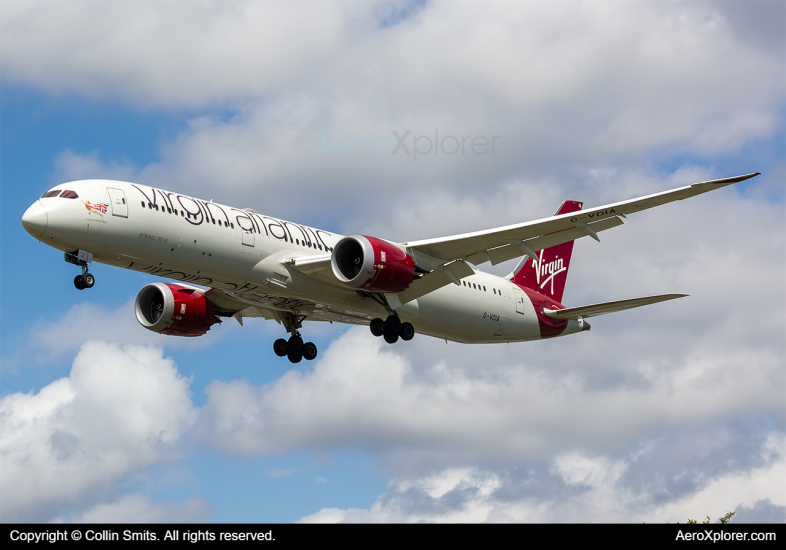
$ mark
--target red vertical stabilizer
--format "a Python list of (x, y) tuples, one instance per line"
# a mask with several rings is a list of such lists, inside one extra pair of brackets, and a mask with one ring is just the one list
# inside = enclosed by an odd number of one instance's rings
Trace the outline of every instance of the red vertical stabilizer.
[[(539, 251), (537, 258), (527, 257), (519, 269), (514, 275), (511, 280), (514, 284), (534, 291), (561, 304), (574, 242), (570, 241)], [(565, 201), (556, 212), (554, 216), (582, 210), (583, 203), (575, 201)]]

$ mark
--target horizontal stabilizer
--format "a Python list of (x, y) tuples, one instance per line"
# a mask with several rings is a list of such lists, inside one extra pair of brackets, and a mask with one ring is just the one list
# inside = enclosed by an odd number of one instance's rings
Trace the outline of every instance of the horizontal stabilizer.
[(544, 314), (549, 317), (555, 319), (573, 319), (586, 318), (625, 310), (688, 296), (684, 294), (665, 294), (660, 295), (621, 300), (556, 310), (544, 310)]

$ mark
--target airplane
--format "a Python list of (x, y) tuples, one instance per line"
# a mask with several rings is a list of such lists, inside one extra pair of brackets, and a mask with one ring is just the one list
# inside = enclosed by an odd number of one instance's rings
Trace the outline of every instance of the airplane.
[[(316, 345), (304, 341), (300, 331), (305, 320), (368, 325), (372, 334), (390, 343), (411, 340), (416, 333), (461, 343), (491, 343), (533, 341), (588, 331), (590, 317), (681, 298), (685, 294), (666, 294), (570, 307), (561, 304), (575, 239), (588, 236), (600, 242), (598, 233), (621, 225), (630, 214), (721, 188), (761, 175), (757, 172), (735, 177), (706, 181), (642, 197), (588, 209), (579, 201), (565, 201), (552, 217), (477, 232), (399, 243), (371, 236), (345, 236), (268, 216), (249, 208), (235, 208), (139, 184), (107, 180), (81, 180), (58, 185), (42, 195), (23, 213), (22, 226), (36, 239), (63, 252), (65, 260), (81, 268), (73, 283), (79, 291), (95, 286), (95, 276), (89, 270), (92, 261), (178, 281), (174, 283), (154, 282), (142, 287), (135, 300), (135, 315), (142, 326), (156, 333), (187, 337), (202, 336), (225, 318), (263, 318), (279, 322), (290, 336), (274, 341), (274, 353), (294, 363), (317, 358)], [(473, 268), (487, 262), (494, 265), (521, 257), (512, 274), (502, 278)]]

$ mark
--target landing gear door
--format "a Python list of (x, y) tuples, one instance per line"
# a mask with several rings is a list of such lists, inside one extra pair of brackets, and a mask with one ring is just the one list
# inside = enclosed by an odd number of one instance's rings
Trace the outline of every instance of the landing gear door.
[(522, 291), (518, 287), (513, 287), (516, 304), (516, 312), (520, 314), (525, 314), (525, 308), (524, 303), (525, 297)]
[(124, 192), (119, 189), (107, 188), (110, 197), (110, 201), (112, 209), (112, 215), (114, 216), (128, 218), (128, 207)]

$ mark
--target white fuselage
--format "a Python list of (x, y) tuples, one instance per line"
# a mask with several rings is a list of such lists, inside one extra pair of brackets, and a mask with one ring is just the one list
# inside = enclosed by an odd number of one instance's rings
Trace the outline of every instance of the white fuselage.
[[(92, 253), (94, 261), (196, 285), (218, 289), (250, 306), (298, 313), (310, 319), (366, 324), (373, 318), (386, 316), (385, 308), (326, 274), (301, 272), (286, 265), (287, 259), (328, 255), (343, 236), (266, 216), (253, 211), (234, 208), (136, 184), (104, 180), (87, 180), (58, 185), (54, 189), (73, 190), (79, 198), (41, 197), (23, 217), (26, 229), (43, 242), (66, 253), (81, 250)], [(537, 316), (532, 303), (516, 284), (493, 275), (476, 272), (462, 280), (462, 286), (451, 284), (396, 308), (398, 315), (414, 325), (416, 332), (454, 341), (471, 343), (537, 340), (541, 338)], [(568, 327), (564, 334), (580, 331), (577, 324)]]

